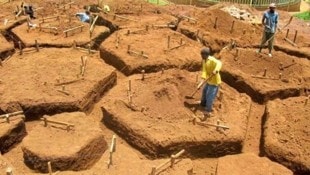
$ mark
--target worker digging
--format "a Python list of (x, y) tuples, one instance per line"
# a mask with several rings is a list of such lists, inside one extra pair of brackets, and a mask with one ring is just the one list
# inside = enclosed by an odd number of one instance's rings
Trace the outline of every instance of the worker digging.
[(206, 121), (207, 118), (212, 116), (212, 111), (213, 103), (217, 94), (219, 90), (219, 87), (221, 83), (221, 79), (220, 72), (222, 65), (221, 61), (210, 55), (211, 53), (210, 48), (206, 48), (201, 49), (202, 65), (202, 74), (201, 78), (202, 78), (201, 82), (199, 84), (197, 89), (200, 89), (204, 85), (202, 95), (200, 105), (204, 107), (205, 111), (203, 112), (203, 116), (202, 121)]

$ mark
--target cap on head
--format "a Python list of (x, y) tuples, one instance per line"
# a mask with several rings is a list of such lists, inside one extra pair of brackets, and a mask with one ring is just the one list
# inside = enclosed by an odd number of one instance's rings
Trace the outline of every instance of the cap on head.
[(205, 47), (201, 49), (201, 55), (203, 59), (207, 58), (210, 54), (210, 48), (206, 47)]
[(269, 6), (269, 8), (276, 8), (276, 4), (275, 3), (271, 3)]

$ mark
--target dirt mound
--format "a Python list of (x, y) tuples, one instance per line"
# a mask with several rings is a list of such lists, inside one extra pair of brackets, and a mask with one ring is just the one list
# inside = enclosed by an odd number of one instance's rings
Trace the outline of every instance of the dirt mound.
[[(240, 91), (245, 92), (251, 96), (253, 100), (261, 103), (276, 98), (286, 98), (292, 96), (297, 96), (308, 90), (310, 86), (309, 82), (310, 68), (309, 60), (288, 55), (282, 52), (274, 52), (272, 58), (268, 57), (265, 51), (261, 54), (257, 54), (254, 49), (248, 49), (236, 48), (231, 50), (227, 49), (222, 50), (219, 55), (223, 63), (223, 78), (230, 86), (234, 87)], [(264, 77), (265, 67), (266, 69), (266, 76)], [(281, 72), (281, 77), (279, 80), (280, 74)]]
[(22, 115), (20, 115), (16, 116), (10, 117), (9, 122), (8, 124), (5, 118), (0, 118), (0, 151), (1, 153), (5, 153), (9, 151), (12, 147), (22, 141), (26, 134), (25, 122), (24, 121), (21, 117), (25, 117)]
[(78, 113), (64, 113), (53, 116), (45, 116), (49, 122), (51, 120), (53, 121), (64, 122), (75, 125), (68, 131), (66, 130), (66, 126), (48, 122), (46, 128), (44, 124), (36, 126), (22, 142), (22, 148), (24, 155), (24, 160), (26, 164), (33, 168), (42, 172), (48, 172), (47, 166), (47, 162), (50, 161), (54, 170), (75, 170), (75, 171), (88, 169), (99, 159), (107, 148), (107, 144), (99, 126), (91, 120), (87, 119), (85, 114), (77, 112)]
[(264, 148), (267, 156), (276, 161), (288, 167), (297, 173), (310, 174), (310, 144), (309, 137), (310, 131), (309, 127), (310, 123), (309, 114), (309, 101), (307, 105), (305, 102), (307, 97), (295, 97), (284, 100), (277, 100), (271, 101), (267, 103), (266, 112), (266, 121), (264, 127)]
[(0, 85), (1, 98), (0, 109), (7, 112), (13, 107), (20, 111), (21, 107), (25, 113), (26, 117), (33, 117), (44, 114), (52, 114), (67, 111), (86, 111), (90, 109), (96, 101), (100, 99), (104, 92), (112, 87), (116, 81), (116, 74), (113, 68), (105, 64), (98, 58), (94, 55), (87, 55), (87, 62), (83, 78), (81, 74), (81, 57), (86, 55), (76, 49), (69, 49), (51, 48), (49, 49), (42, 49), (38, 52), (28, 53), (21, 55), (16, 54), (0, 68), (0, 74), (2, 81)]
[[(41, 23), (42, 27), (48, 27), (45, 29), (40, 29), (40, 27), (35, 28), (28, 30), (27, 22), (11, 30), (22, 42), (25, 47), (35, 46), (35, 40), (39, 41), (38, 42), (39, 46), (44, 46), (69, 47), (73, 46), (74, 42), (75, 42), (77, 46), (86, 46), (87, 44), (91, 44), (91, 47), (95, 47), (94, 45), (99, 44), (106, 38), (110, 35), (110, 31), (107, 27), (101, 26), (96, 26), (90, 38), (90, 34), (88, 24), (80, 22), (75, 22), (69, 21), (71, 22), (57, 21), (51, 22)], [(68, 32), (64, 32), (65, 30), (74, 28), (80, 26), (84, 26), (78, 29)], [(40, 18), (34, 21), (34, 23), (39, 23)], [(28, 37), (22, 37), (26, 35)]]
[[(128, 82), (125, 80), (121, 82), (108, 93), (103, 107), (104, 115), (104, 123), (127, 140), (131, 144), (142, 152), (152, 157), (160, 157), (169, 155), (171, 152), (186, 148), (188, 154), (195, 157), (214, 156), (220, 156), (226, 154), (238, 153), (241, 149), (246, 130), (247, 116), (249, 111), (250, 99), (245, 94), (240, 94), (234, 90), (223, 84), (220, 94), (214, 106), (214, 117), (208, 118), (207, 123), (215, 124), (218, 120), (223, 125), (227, 125), (231, 128), (223, 131), (220, 129), (217, 131), (216, 127), (195, 125), (190, 122), (193, 115), (201, 116), (201, 109), (195, 100), (184, 101), (184, 96), (191, 94), (195, 87), (195, 80), (196, 74), (178, 70), (169, 70), (162, 73), (147, 74), (144, 81), (139, 80), (142, 75), (135, 75), (127, 78), (131, 80), (131, 93), (132, 97), (127, 97), (126, 93)], [(128, 102), (128, 98), (132, 98), (132, 103)], [(199, 93), (196, 97), (199, 99)], [(240, 104), (243, 108), (239, 108)]]
[(240, 154), (238, 155), (230, 155), (219, 158), (217, 169), (217, 175), (229, 175), (233, 174), (252, 175), (263, 175), (267, 174), (280, 175), (293, 175), (293, 174), (290, 170), (279, 164), (273, 162), (268, 159), (269, 158), (263, 157), (259, 157), (253, 154)]
[[(197, 43), (185, 37), (179, 33), (168, 29), (150, 29), (146, 32), (145, 28), (134, 34), (135, 31), (130, 31), (129, 36), (127, 30), (121, 30), (112, 34), (108, 39), (103, 42), (100, 48), (100, 56), (108, 64), (112, 65), (125, 74), (128, 75), (135, 73), (140, 73), (143, 69), (146, 72), (154, 72), (169, 68), (176, 67), (189, 70), (200, 70), (200, 52), (201, 46)], [(168, 37), (170, 37), (170, 43), (168, 49)], [(147, 40), (148, 44), (145, 44)]]
[(253, 47), (256, 43), (252, 42), (256, 40), (258, 44), (261, 37), (261, 27), (242, 21), (236, 19), (230, 15), (230, 14), (219, 9), (209, 9), (199, 11), (191, 15), (191, 17), (197, 20), (197, 23), (193, 23), (185, 20), (180, 23), (178, 29), (180, 32), (196, 40), (200, 40), (202, 42), (206, 45), (210, 46), (215, 52), (217, 52), (233, 40), (235, 40), (237, 45), (241, 47)]

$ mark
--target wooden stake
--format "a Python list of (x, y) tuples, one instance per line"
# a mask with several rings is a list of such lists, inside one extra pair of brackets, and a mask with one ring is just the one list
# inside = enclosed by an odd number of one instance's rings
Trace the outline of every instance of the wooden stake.
[(288, 42), (290, 44), (295, 47), (297, 47), (297, 44), (290, 40), (291, 39), (285, 38), (283, 39)]
[(23, 52), (21, 41), (18, 41), (19, 48), (20, 52), (20, 56), (21, 54), (22, 56)]
[(13, 175), (12, 168), (10, 167), (9, 166), (6, 170), (6, 175)]
[(143, 81), (145, 78), (145, 70), (142, 70), (141, 73), (142, 73), (142, 77), (141, 80)]
[(218, 18), (216, 16), (214, 26), (215, 30), (217, 27), (217, 22)]
[[(217, 120), (217, 125), (220, 126), (220, 120)], [(216, 130), (219, 130), (219, 127), (216, 127)]]
[(283, 64), (284, 63), (280, 62), (279, 69), (282, 70), (283, 70)]
[(267, 72), (267, 68), (265, 68), (264, 71), (263, 77), (266, 77)]
[(185, 151), (183, 148), (181, 151), (174, 155), (171, 155), (170, 159), (164, 162), (158, 166), (157, 167), (153, 166), (152, 168), (151, 175), (155, 175), (157, 170), (158, 170), (165, 166), (169, 163), (170, 163), (170, 167), (173, 167), (175, 162), (175, 159), (179, 158)]
[(88, 44), (88, 54), (91, 54), (91, 46), (92, 45)]
[(44, 123), (44, 127), (47, 127), (48, 123), (47, 125), (47, 118), (43, 118)]
[(116, 150), (116, 137), (114, 134), (112, 137), (111, 145), (111, 149), (110, 147), (111, 152), (115, 152)]
[(131, 92), (131, 80), (129, 80), (128, 83), (128, 91)]
[(293, 42), (296, 43), (297, 36), (298, 30), (296, 30), (295, 33)]
[(132, 96), (130, 92), (129, 94), (129, 105), (133, 104), (132, 103)]
[(7, 114), (9, 117), (23, 114), (23, 111), (18, 111), (16, 112), (6, 114), (0, 115), (0, 118), (6, 118)]
[(73, 48), (76, 49), (77, 48), (77, 44), (75, 39), (73, 42)]
[(305, 107), (308, 103), (310, 96), (308, 96), (305, 101), (304, 104)]
[(231, 34), (233, 32), (235, 21), (233, 20), (230, 32)]
[(35, 40), (35, 44), (37, 52), (39, 52), (39, 46), (37, 40)]
[(282, 73), (279, 73), (279, 78), (281, 81), (282, 77)]
[(9, 123), (10, 123), (10, 117), (7, 113), (6, 115), (5, 119), (6, 117), (6, 122)]
[(79, 29), (81, 29), (81, 33), (83, 30), (84, 25), (82, 25), (68, 29), (62, 32), (65, 34), (65, 37), (68, 37), (68, 32), (73, 31)]
[(46, 164), (48, 165), (48, 169), (49, 175), (50, 175), (54, 174), (52, 172), (51, 162), (50, 161)]
[(168, 50), (170, 47), (170, 36), (168, 36), (167, 45)]
[(130, 52), (130, 47), (132, 46), (128, 45), (127, 50), (128, 55)]
[(70, 128), (75, 126), (76, 125), (64, 122), (58, 121), (47, 119), (47, 117), (43, 117), (39, 119), (43, 121), (44, 121), (44, 126), (47, 127), (48, 123), (51, 123), (65, 126), (68, 128), (69, 126)]
[(151, 174), (149, 175), (156, 175), (156, 167), (154, 166), (152, 166)]
[(286, 37), (284, 38), (287, 38), (289, 33), (289, 29), (287, 29)]

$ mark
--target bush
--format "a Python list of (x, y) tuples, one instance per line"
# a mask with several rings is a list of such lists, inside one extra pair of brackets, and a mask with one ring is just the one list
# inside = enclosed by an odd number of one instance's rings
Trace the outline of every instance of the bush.
[[(167, 5), (169, 2), (166, 0), (159, 0), (159, 4), (157, 5)], [(148, 2), (155, 4), (157, 4), (157, 0), (148, 0)]]
[(305, 20), (310, 20), (310, 11), (306, 11), (308, 12), (304, 12), (296, 14), (294, 16), (300, 19)]

